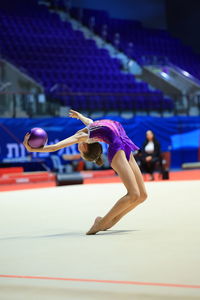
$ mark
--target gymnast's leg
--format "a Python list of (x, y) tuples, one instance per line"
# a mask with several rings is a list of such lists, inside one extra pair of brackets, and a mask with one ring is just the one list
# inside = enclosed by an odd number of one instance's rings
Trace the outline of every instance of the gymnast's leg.
[[(130, 163), (127, 159), (124, 151), (120, 149), (115, 155), (113, 159), (111, 164), (112, 168), (116, 171), (124, 184), (127, 190), (127, 194), (123, 197), (117, 201), (117, 202), (107, 214), (102, 218), (97, 217), (91, 229), (87, 233), (88, 235), (97, 233), (99, 231), (104, 230), (112, 225), (112, 220), (116, 220), (115, 218), (130, 208), (132, 209), (141, 203), (141, 196), (139, 187), (137, 182), (136, 177)], [(134, 161), (133, 163), (134, 167)]]
[(125, 215), (132, 210), (139, 204), (145, 201), (147, 197), (147, 194), (143, 179), (143, 177), (139, 168), (134, 158), (133, 154), (131, 154), (130, 158), (129, 163), (133, 172), (135, 176), (138, 187), (140, 192), (140, 196), (138, 200), (134, 203), (132, 204), (126, 209), (114, 218), (111, 222), (105, 229), (108, 229), (112, 227)]

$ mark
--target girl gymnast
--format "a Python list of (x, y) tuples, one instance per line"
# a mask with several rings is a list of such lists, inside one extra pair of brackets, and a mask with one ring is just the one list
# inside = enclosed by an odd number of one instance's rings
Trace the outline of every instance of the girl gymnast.
[(103, 218), (99, 216), (95, 219), (94, 223), (90, 229), (86, 234), (90, 235), (95, 234), (100, 231), (106, 230), (112, 227), (125, 215), (146, 199), (147, 195), (142, 175), (132, 153), (132, 151), (139, 149), (127, 136), (121, 124), (118, 122), (110, 120), (102, 120), (94, 121), (84, 116), (80, 113), (74, 110), (70, 110), (69, 116), (80, 120), (87, 126), (80, 130), (73, 135), (55, 144), (45, 146), (41, 148), (31, 148), (28, 143), (29, 134), (26, 134), (24, 140), (24, 145), (29, 152), (52, 152), (69, 146), (74, 144), (78, 144), (78, 148), (83, 159), (94, 162), (98, 165), (103, 165), (102, 154), (102, 146), (99, 141), (107, 143), (109, 145), (108, 152), (108, 158), (111, 166), (121, 179), (127, 190), (127, 194), (117, 201), (115, 205), (111, 209)]

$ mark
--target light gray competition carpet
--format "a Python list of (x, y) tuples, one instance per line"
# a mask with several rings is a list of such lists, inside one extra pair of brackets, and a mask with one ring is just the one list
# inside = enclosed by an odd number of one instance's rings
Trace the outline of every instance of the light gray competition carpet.
[(10, 192), (1, 192), (0, 197), (0, 300), (64, 299), (77, 300), (100, 300), (153, 299), (176, 299), (185, 300), (200, 299), (200, 181), (182, 181), (177, 182), (151, 182), (146, 184), (149, 196), (147, 200), (126, 216), (112, 229), (105, 232), (101, 232), (94, 236), (86, 236), (85, 232), (90, 228), (96, 216), (103, 216), (111, 207), (126, 191), (121, 183), (112, 184), (82, 185)]

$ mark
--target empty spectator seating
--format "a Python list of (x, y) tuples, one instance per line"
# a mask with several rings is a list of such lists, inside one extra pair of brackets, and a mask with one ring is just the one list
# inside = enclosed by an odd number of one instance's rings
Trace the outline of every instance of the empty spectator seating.
[[(98, 48), (93, 40), (85, 39), (81, 31), (74, 30), (69, 22), (63, 22), (56, 13), (50, 13), (46, 7), (39, 5), (33, 0), (23, 1), (16, 1), (13, 6), (5, 2), (0, 4), (0, 25), (1, 29), (0, 34), (0, 52), (3, 57), (31, 76), (37, 81), (43, 85), (47, 94), (50, 93), (57, 97), (66, 105), (72, 106), (76, 109), (80, 109), (99, 110), (103, 109), (110, 110), (141, 110), (152, 109), (160, 111), (164, 109), (169, 110), (173, 110), (173, 102), (169, 99), (165, 99), (161, 91), (152, 91), (145, 82), (137, 82), (133, 75), (125, 73), (121, 71), (121, 65), (119, 60), (111, 58), (107, 50)], [(90, 15), (86, 15), (85, 23), (87, 21)]]

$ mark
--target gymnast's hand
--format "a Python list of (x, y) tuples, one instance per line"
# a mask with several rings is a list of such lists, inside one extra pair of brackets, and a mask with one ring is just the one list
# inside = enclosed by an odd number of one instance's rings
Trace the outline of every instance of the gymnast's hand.
[(92, 123), (93, 123), (93, 120), (89, 118), (86, 117), (80, 113), (71, 109), (70, 109), (69, 113), (69, 117), (78, 119), (84, 123), (82, 124), (85, 124), (87, 126)]
[(27, 151), (31, 152), (35, 152), (33, 151), (36, 150), (31, 147), (30, 146), (28, 143), (28, 140), (30, 136), (30, 133), (27, 133), (24, 138), (23, 144), (27, 150)]
[(81, 114), (78, 112), (71, 109), (70, 109), (69, 113), (69, 117), (79, 119), (81, 119)]

